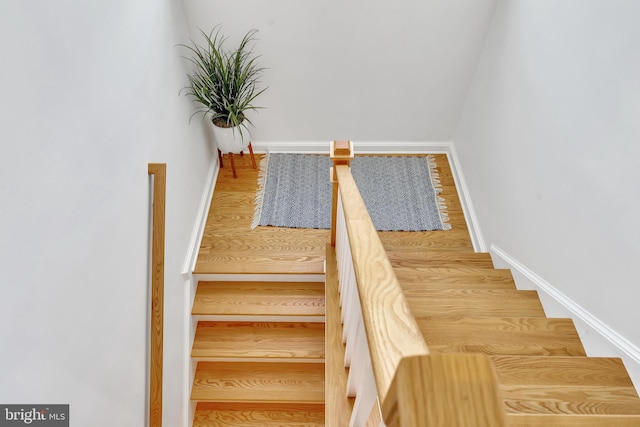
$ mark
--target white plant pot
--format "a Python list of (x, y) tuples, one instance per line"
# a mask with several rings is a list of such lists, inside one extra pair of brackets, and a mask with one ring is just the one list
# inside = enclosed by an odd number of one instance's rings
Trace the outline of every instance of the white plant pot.
[(236, 127), (227, 128), (219, 127), (212, 123), (213, 128), (214, 138), (217, 147), (223, 154), (228, 153), (232, 153), (236, 154), (246, 150), (251, 140), (249, 131), (245, 128), (242, 129), (242, 136)]

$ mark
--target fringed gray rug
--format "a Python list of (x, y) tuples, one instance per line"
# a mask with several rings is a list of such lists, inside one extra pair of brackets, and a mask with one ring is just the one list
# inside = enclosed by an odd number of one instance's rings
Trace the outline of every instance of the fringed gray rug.
[[(351, 162), (352, 174), (376, 228), (381, 231), (412, 231), (447, 230), (451, 228), (444, 200), (438, 195), (441, 190), (434, 157), (428, 156), (359, 156)], [(264, 157), (260, 165), (259, 188), (256, 198), (256, 207), (252, 228), (259, 226), (271, 226), (299, 228), (329, 229), (331, 224), (331, 196), (330, 169), (332, 163), (328, 156), (320, 155), (272, 153)]]

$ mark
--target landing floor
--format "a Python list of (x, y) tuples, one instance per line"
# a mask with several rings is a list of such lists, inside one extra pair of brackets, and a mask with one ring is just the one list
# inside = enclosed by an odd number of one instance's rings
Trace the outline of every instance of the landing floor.
[[(200, 274), (245, 273), (299, 273), (322, 274), (324, 270), (325, 246), (329, 241), (329, 230), (294, 229), (271, 227), (261, 227), (251, 230), (258, 173), (252, 166), (248, 156), (240, 157), (235, 155), (238, 178), (233, 178), (229, 167), (222, 168), (219, 173), (198, 257), (195, 272)], [(435, 154), (438, 170), (443, 187), (441, 195), (447, 203), (452, 229), (448, 231), (416, 232), (379, 232), (381, 239), (387, 250), (416, 250), (427, 246), (439, 250), (473, 252), (471, 241), (446, 155)], [(263, 155), (255, 155), (258, 162), (262, 159)]]

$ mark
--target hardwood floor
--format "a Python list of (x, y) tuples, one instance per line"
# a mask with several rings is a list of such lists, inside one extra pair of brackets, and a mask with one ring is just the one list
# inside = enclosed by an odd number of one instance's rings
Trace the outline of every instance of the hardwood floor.
[[(195, 270), (197, 274), (216, 273), (220, 274), (245, 273), (279, 273), (283, 272), (322, 274), (324, 268), (325, 246), (329, 241), (329, 230), (295, 229), (272, 227), (259, 227), (251, 229), (255, 197), (258, 186), (258, 171), (252, 168), (249, 156), (236, 157), (236, 167), (239, 178), (233, 179), (230, 167), (220, 169)], [(450, 251), (473, 251), (471, 241), (446, 155), (435, 154), (438, 170), (443, 189), (441, 194), (447, 205), (452, 229), (447, 231), (415, 232), (380, 232), (379, 235), (386, 249), (393, 251), (414, 251), (428, 248)], [(263, 155), (255, 155), (258, 162), (262, 160)]]
[[(354, 401), (345, 395), (346, 373), (338, 302), (335, 252), (329, 245), (329, 230), (293, 229), (262, 227), (251, 230), (258, 175), (248, 156), (236, 157), (237, 179), (233, 179), (230, 168), (220, 170), (195, 270), (195, 274), (223, 274), (237, 277), (199, 283), (192, 313), (199, 319), (192, 357), (198, 361), (191, 397), (195, 405), (194, 427), (233, 426), (345, 426)], [(493, 269), (489, 254), (475, 254), (446, 155), (435, 155), (452, 229), (448, 231), (418, 232), (378, 232), (410, 307), (433, 354), (478, 352), (490, 355), (510, 425), (517, 427), (586, 426), (640, 426), (640, 400), (620, 358), (588, 358), (571, 319), (547, 319), (536, 291), (517, 290), (510, 271)], [(245, 278), (246, 274), (275, 273), (279, 276)], [(324, 273), (325, 257), (328, 264), (325, 283), (314, 277)]]

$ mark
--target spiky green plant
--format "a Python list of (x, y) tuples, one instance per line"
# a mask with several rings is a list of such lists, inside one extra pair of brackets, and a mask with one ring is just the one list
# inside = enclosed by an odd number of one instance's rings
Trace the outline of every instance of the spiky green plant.
[(202, 106), (194, 115), (211, 113), (214, 125), (221, 127), (236, 127), (242, 136), (242, 127), (248, 130), (247, 123), (252, 124), (246, 116), (247, 111), (259, 109), (252, 102), (267, 89), (258, 89), (264, 68), (259, 67), (257, 61), (258, 57), (254, 55), (250, 44), (255, 41), (256, 30), (251, 30), (246, 33), (236, 50), (226, 50), (224, 46), (227, 37), (221, 36), (219, 24), (208, 34), (200, 30), (206, 42), (203, 46), (197, 44), (192, 40), (192, 46), (180, 45), (190, 51), (192, 55), (189, 59), (194, 65), (193, 74), (188, 74), (189, 84), (182, 90)]

